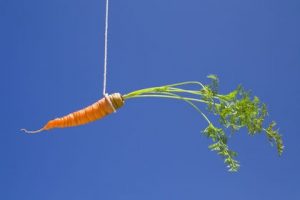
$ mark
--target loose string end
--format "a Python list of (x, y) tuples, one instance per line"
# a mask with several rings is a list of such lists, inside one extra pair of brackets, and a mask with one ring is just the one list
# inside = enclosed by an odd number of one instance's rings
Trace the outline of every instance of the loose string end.
[(38, 133), (44, 131), (44, 128), (42, 128), (40, 129), (35, 131), (31, 131), (24, 129), (19, 129), (22, 131), (28, 134), (33, 134)]

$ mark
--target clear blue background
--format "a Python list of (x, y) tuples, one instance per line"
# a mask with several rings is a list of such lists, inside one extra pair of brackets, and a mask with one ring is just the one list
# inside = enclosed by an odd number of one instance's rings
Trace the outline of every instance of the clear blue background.
[(300, 64), (300, 0), (254, 0), (250, 1), (224, 0), (112, 0), (110, 4), (108, 91), (126, 93), (137, 89), (189, 80), (207, 82), (206, 75), (212, 73), (220, 75), (222, 93), (227, 93), (241, 83), (268, 104), (271, 119), (276, 120), (283, 136), (286, 148), (283, 156), (279, 158), (264, 136), (249, 137), (244, 129), (230, 141), (231, 148), (239, 152), (238, 160), (242, 163), (239, 173), (227, 173), (222, 159), (207, 149), (210, 141), (201, 135), (201, 131), (206, 125), (199, 115), (184, 102), (154, 99), (143, 99), (129, 100), (118, 112), (102, 120), (80, 127), (54, 130), (31, 136), (21, 133), (19, 128), (38, 129), (48, 120), (71, 112), (90, 104), (102, 97), (103, 49), (105, 0), (0, 0), (0, 7), (1, 125), (0, 154), (0, 199), (10, 200), (99, 199), (127, 200), (235, 199), (251, 200), (256, 199), (300, 199), (299, 114), (300, 91), (299, 86)]

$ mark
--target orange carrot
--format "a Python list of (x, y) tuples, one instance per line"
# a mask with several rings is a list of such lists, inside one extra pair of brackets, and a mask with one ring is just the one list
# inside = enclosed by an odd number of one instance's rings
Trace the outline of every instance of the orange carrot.
[(93, 104), (87, 107), (69, 114), (65, 116), (48, 121), (46, 125), (42, 128), (38, 130), (34, 131), (29, 131), (25, 129), (21, 129), (27, 133), (37, 133), (42, 131), (51, 129), (56, 128), (63, 128), (68, 127), (77, 126), (89, 123), (102, 118), (110, 114), (116, 110), (117, 109), (123, 106), (124, 102), (124, 100), (120, 93), (115, 93), (110, 95), (106, 95), (101, 99)]

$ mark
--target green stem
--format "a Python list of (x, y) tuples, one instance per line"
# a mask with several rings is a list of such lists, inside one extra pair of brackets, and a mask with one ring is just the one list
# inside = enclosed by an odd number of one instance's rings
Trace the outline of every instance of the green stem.
[[(190, 90), (185, 90), (178, 88), (173, 88), (177, 86), (190, 85), (197, 85), (202, 87), (202, 88), (206, 87), (201, 83), (196, 81), (186, 81), (188, 82), (183, 82), (172, 84), (156, 87), (146, 88), (134, 91), (130, 93), (123, 95), (124, 100), (125, 99), (129, 99), (129, 98), (137, 96), (141, 94), (156, 92), (161, 91), (166, 91), (171, 88), (181, 90), (181, 92), (186, 91), (186, 93), (188, 93), (193, 92)], [(195, 93), (196, 92), (197, 94), (197, 91), (192, 91)]]
[(178, 88), (178, 86), (191, 85), (197, 85), (202, 87), (200, 88), (205, 88), (205, 87), (202, 83), (195, 81), (187, 81), (189, 82), (184, 82), (167, 85), (162, 86), (158, 87), (145, 88), (140, 90), (137, 90), (128, 94), (122, 95), (125, 100), (133, 98), (164, 98), (182, 100), (186, 102), (192, 106), (196, 111), (200, 113), (209, 124), (211, 123), (207, 116), (192, 102), (198, 102), (202, 103), (209, 104), (209, 102), (201, 99), (202, 98), (196, 98), (183, 96), (176, 94), (179, 93), (184, 93), (192, 95), (196, 95), (199, 97), (203, 96), (202, 95), (201, 90), (194, 90)]
[(188, 100), (189, 98), (182, 97), (176, 94), (170, 93), (170, 95), (177, 97), (187, 102), (188, 103), (201, 114), (208, 123), (209, 124), (211, 124), (210, 120), (209, 120), (205, 114), (193, 103), (189, 100)]
[(158, 98), (167, 98), (174, 99), (185, 100), (198, 102), (205, 103), (209, 103), (209, 102), (199, 99), (192, 98), (186, 97), (179, 97), (167, 95), (163, 95), (158, 93), (156, 94), (143, 94), (136, 96), (130, 96), (124, 97), (125, 101), (126, 99), (139, 98), (151, 97)]

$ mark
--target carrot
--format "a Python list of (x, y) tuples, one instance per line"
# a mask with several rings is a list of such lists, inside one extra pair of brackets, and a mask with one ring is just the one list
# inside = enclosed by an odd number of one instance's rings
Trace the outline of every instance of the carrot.
[(34, 131), (29, 131), (25, 129), (21, 129), (27, 133), (37, 133), (42, 131), (51, 129), (56, 128), (63, 128), (82, 125), (85, 124), (95, 121), (104, 117), (112, 113), (117, 109), (123, 106), (124, 102), (124, 100), (120, 93), (115, 93), (110, 95), (106, 95), (101, 99), (93, 104), (82, 109), (69, 114), (65, 116), (48, 121), (44, 127), (38, 130)]
[[(141, 89), (123, 95), (116, 93), (108, 95), (91, 105), (81, 110), (72, 113), (60, 118), (49, 121), (44, 127), (36, 131), (31, 131), (23, 130), (28, 133), (36, 133), (55, 128), (62, 128), (81, 125), (100, 119), (121, 107), (127, 99), (142, 98), (147, 98), (151, 97), (156, 98), (175, 99), (184, 101), (194, 108), (204, 119), (207, 123), (207, 127), (201, 132), (206, 136), (212, 139), (213, 143), (208, 148), (216, 152), (223, 157), (226, 164), (230, 171), (237, 171), (240, 165), (236, 159), (237, 153), (229, 148), (228, 141), (232, 135), (225, 132), (228, 127), (232, 132), (237, 131), (244, 127), (248, 129), (249, 134), (253, 136), (262, 132), (265, 132), (268, 139), (272, 144), (276, 145), (279, 156), (283, 153), (284, 147), (282, 137), (275, 128), (276, 123), (272, 122), (268, 126), (264, 126), (267, 115), (267, 110), (266, 105), (261, 102), (258, 97), (252, 96), (240, 86), (231, 92), (226, 94), (222, 94), (218, 92), (218, 85), (219, 81), (217, 76), (209, 74), (208, 78), (212, 80), (212, 83), (205, 85), (197, 81), (189, 81), (166, 85)], [(207, 112), (219, 117), (219, 126), (214, 124), (202, 110), (199, 106), (200, 103), (206, 105)]]

